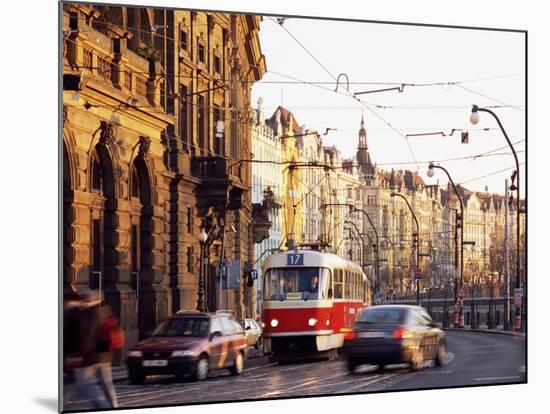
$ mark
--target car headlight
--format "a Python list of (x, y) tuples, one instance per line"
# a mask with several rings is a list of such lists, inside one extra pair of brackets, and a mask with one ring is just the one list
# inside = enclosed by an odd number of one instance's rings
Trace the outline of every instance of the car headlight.
[(181, 357), (192, 356), (196, 356), (196, 352), (195, 352), (192, 350), (176, 350), (178, 351), (173, 351), (171, 355), (173, 357)]
[(142, 357), (143, 355), (142, 351), (138, 351), (134, 350), (135, 351), (129, 351), (128, 356), (129, 357)]
[(277, 327), (279, 323), (277, 319), (272, 319), (271, 321), (271, 325), (273, 328)]
[(308, 321), (308, 325), (311, 327), (315, 326), (316, 322), (317, 324), (317, 319), (313, 318), (310, 318)]

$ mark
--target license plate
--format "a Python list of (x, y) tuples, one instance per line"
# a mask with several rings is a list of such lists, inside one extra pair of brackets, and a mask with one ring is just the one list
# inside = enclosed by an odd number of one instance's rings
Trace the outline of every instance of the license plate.
[(143, 362), (143, 366), (146, 367), (160, 367), (169, 365), (167, 360), (146, 360), (144, 361)]
[(357, 336), (361, 338), (381, 338), (385, 337), (385, 333), (383, 332), (359, 332)]

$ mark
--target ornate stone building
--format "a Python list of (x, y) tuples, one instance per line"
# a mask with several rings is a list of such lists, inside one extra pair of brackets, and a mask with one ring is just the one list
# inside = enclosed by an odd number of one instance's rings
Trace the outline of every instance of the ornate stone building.
[[(250, 197), (251, 165), (239, 161), (250, 158), (251, 146), (250, 127), (252, 117), (249, 110), (251, 85), (262, 77), (266, 69), (258, 37), (260, 17), (255, 16), (143, 8), (63, 4), (63, 128), (61, 141), (63, 161), (63, 281), (66, 288), (70, 283), (80, 292), (97, 288), (123, 324), (129, 346), (152, 329), (166, 316), (180, 309), (194, 309), (200, 306), (211, 311), (220, 308), (217, 278), (221, 254), (232, 261), (232, 279), (229, 284), (230, 302), (224, 305), (236, 310), (241, 315), (254, 315), (255, 303), (254, 287), (247, 284), (244, 274), (254, 256), (252, 237), (256, 223)], [(198, 236), (204, 230), (209, 237), (201, 246)], [(204, 276), (204, 291), (199, 288), (199, 276)]]

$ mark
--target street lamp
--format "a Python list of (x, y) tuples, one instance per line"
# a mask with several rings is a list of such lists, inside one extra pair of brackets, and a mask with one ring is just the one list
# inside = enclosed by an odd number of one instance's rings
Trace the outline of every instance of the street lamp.
[[(517, 205), (516, 212), (517, 216), (516, 235), (517, 250), (516, 261), (516, 286), (519, 290), (521, 286), (520, 273), (520, 255), (519, 251), (520, 247), (520, 227), (521, 223), (520, 218), (520, 178), (519, 163), (516, 151), (510, 140), (497, 115), (489, 109), (485, 108), (481, 108), (476, 105), (473, 105), (471, 110), (470, 121), (474, 126), (480, 121), (479, 112), (486, 112), (493, 116), (497, 122), (511, 150), (515, 160), (516, 168), (512, 176), (512, 186), (509, 188), (513, 191), (516, 190), (516, 201)], [(521, 321), (522, 319), (520, 307), (516, 307), (515, 318), (515, 329), (519, 330), (521, 326)], [(516, 185), (514, 185), (514, 179), (516, 179)]]
[(206, 243), (208, 239), (208, 235), (202, 227), (199, 234), (200, 252), (200, 263), (199, 278), (198, 293), (197, 310), (201, 312), (205, 312), (206, 311), (204, 298), (205, 294), (204, 271), (204, 252)]
[[(462, 200), (454, 182), (449, 173), (444, 167), (438, 165), (434, 165), (433, 162), (430, 162), (427, 173), (428, 177), (433, 177), (435, 173), (433, 169), (437, 168), (443, 170), (446, 174), (450, 182), (459, 201), (460, 207), (460, 215), (457, 214), (455, 218), (455, 266), (457, 273), (459, 272), (458, 263), (458, 228), (461, 227), (460, 269), (460, 300), (458, 300), (458, 296), (456, 274), (455, 277), (455, 310), (454, 323), (460, 327), (464, 327), (464, 320), (462, 296), (463, 282), (463, 234), (464, 230), (463, 225), (463, 212), (464, 208)], [(457, 314), (456, 306), (459, 302), (459, 308)]]
[[(416, 277), (416, 271), (419, 267), (419, 255), (420, 251), (419, 246), (420, 246), (419, 233), (419, 223), (415, 214), (409, 202), (406, 197), (399, 193), (395, 192), (391, 192), (390, 196), (395, 200), (396, 195), (397, 196), (404, 199), (413, 217), (416, 225), (416, 233), (413, 232), (413, 242), (415, 249), (416, 253), (415, 274), (415, 279)], [(416, 279), (416, 297), (417, 304), (420, 304), (419, 291), (419, 279)]]

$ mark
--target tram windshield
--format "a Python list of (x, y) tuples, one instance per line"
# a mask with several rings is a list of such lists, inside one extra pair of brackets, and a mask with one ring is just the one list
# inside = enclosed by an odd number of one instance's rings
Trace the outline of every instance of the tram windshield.
[(315, 267), (302, 267), (298, 268), (273, 268), (268, 270), (265, 276), (264, 291), (264, 300), (277, 300), (281, 301), (290, 300), (310, 300), (327, 299), (333, 294), (330, 290), (330, 273), (328, 269)]

